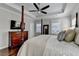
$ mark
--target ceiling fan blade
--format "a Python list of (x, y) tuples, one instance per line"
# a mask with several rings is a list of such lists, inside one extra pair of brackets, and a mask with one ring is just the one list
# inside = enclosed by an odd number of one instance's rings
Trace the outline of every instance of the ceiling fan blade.
[(41, 11), (42, 13), (47, 14), (47, 12), (43, 11)]
[(48, 8), (50, 6), (48, 5), (44, 7), (40, 10), (44, 10)]
[(39, 9), (39, 8), (36, 3), (33, 3), (33, 4), (37, 9), (38, 11)]
[(31, 10), (28, 12), (37, 12), (37, 10)]

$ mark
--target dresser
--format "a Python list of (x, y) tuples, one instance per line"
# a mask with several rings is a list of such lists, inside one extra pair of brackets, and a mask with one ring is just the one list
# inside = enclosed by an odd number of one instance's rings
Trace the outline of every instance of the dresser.
[(20, 32), (22, 31), (10, 31), (9, 34), (9, 47), (12, 48), (18, 47), (21, 46), (24, 41), (28, 40), (28, 31)]

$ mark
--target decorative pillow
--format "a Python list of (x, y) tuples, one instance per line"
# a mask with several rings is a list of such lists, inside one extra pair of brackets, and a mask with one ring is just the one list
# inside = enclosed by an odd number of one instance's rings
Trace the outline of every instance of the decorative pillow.
[(76, 34), (75, 42), (78, 46), (79, 44), (79, 33), (77, 36)]
[(65, 32), (67, 31), (63, 31), (59, 33), (57, 38), (59, 41), (63, 41), (65, 37)]
[(76, 35), (76, 32), (73, 30), (69, 30), (66, 32), (65, 41), (69, 42), (73, 41)]

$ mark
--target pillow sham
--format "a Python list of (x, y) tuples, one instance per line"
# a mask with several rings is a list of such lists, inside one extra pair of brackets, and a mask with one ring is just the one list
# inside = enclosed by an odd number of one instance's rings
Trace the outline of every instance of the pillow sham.
[(66, 42), (70, 42), (73, 41), (76, 35), (76, 32), (73, 30), (68, 30), (66, 33), (65, 40)]
[(65, 32), (67, 31), (61, 31), (63, 32), (59, 32), (57, 39), (60, 41), (63, 41), (65, 37)]

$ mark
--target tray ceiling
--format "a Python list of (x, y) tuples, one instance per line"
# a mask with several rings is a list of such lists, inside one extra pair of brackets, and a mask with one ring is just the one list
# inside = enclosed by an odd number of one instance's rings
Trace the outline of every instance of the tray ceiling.
[[(46, 11), (48, 13), (46, 14), (35, 12), (29, 12), (36, 16), (41, 15), (41, 16), (44, 15), (44, 16), (47, 15), (55, 14), (62, 13), (64, 12), (66, 5), (65, 3), (40, 3), (40, 6), (37, 2), (37, 6), (38, 5), (40, 9), (47, 5), (51, 6), (43, 11)], [(24, 5), (26, 11), (27, 9), (28, 13), (30, 10), (37, 10), (33, 4), (34, 3), (24, 3), (18, 4), (17, 2), (16, 5), (20, 7), (20, 6)]]
[(47, 19), (52, 18), (50, 19), (54, 18), (58, 18), (67, 16), (71, 16), (70, 15), (79, 5), (79, 4), (75, 3), (40, 3), (40, 6), (37, 2), (37, 6), (38, 5), (40, 9), (47, 5), (49, 5), (51, 6), (43, 11), (46, 11), (48, 13), (46, 14), (35, 12), (28, 12), (31, 10), (37, 10), (33, 4), (34, 3), (5, 3), (7, 4), (4, 3), (2, 4), (0, 4), (0, 7), (4, 8), (6, 11), (6, 9), (10, 11), (12, 11), (16, 13), (21, 13), (21, 6), (24, 5), (25, 13), (25, 15), (28, 15), (33, 18), (46, 18)]

